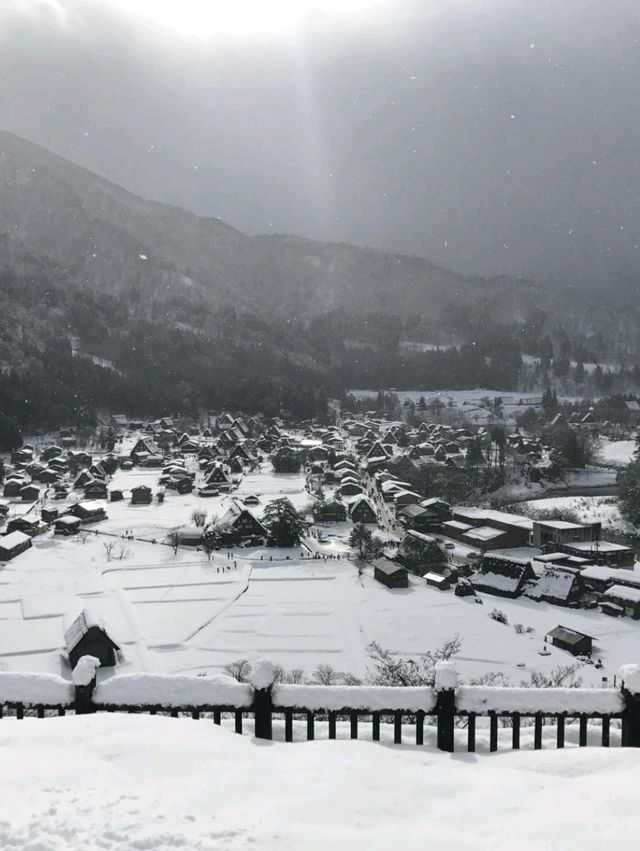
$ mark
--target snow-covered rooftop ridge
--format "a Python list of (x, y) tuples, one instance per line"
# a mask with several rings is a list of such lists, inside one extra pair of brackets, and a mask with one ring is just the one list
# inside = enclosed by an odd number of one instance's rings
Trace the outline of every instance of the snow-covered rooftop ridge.
[(104, 681), (97, 686), (93, 694), (93, 702), (97, 705), (151, 706), (176, 707), (233, 706), (239, 708), (251, 706), (254, 691), (249, 684), (240, 683), (230, 677), (222, 675), (207, 677), (180, 675), (150, 674), (121, 674)]
[(490, 711), (512, 713), (564, 713), (608, 714), (622, 712), (625, 707), (624, 699), (618, 689), (550, 688), (534, 688), (463, 686), (456, 691), (456, 710), (466, 712), (486, 713)]
[(0, 672), (0, 704), (9, 703), (21, 703), (29, 705), (68, 706), (74, 703), (74, 689), (72, 683), (55, 674), (35, 673)]
[(401, 710), (412, 712), (434, 710), (436, 699), (435, 689), (428, 687), (358, 686), (293, 685), (285, 684), (277, 684), (273, 691), (273, 702), (275, 706), (285, 708), (302, 708), (312, 710), (339, 710), (344, 708), (375, 711), (386, 710)]

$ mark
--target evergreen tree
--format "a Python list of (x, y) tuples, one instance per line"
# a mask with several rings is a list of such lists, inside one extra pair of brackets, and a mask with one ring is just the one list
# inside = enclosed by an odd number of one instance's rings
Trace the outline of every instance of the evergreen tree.
[(371, 530), (365, 524), (356, 524), (350, 535), (349, 542), (350, 546), (355, 552), (358, 558), (363, 561), (367, 560), (370, 556), (373, 537)]
[(284, 547), (293, 547), (298, 545), (304, 528), (304, 524), (290, 501), (286, 497), (271, 501), (266, 507), (263, 519), (263, 523), (267, 529), (271, 546)]

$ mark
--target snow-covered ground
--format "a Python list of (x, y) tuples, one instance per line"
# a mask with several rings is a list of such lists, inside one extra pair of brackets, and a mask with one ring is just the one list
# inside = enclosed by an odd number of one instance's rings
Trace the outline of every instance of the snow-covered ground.
[[(361, 576), (349, 560), (300, 558), (300, 551), (251, 549), (217, 553), (210, 563), (203, 553), (181, 550), (176, 557), (168, 546), (126, 540), (127, 557), (108, 560), (103, 545), (106, 538), (90, 535), (83, 544), (81, 539), (37, 538), (34, 547), (0, 571), (0, 670), (67, 673), (63, 636), (65, 621), (88, 603), (104, 620), (122, 650), (123, 659), (117, 670), (187, 673), (216, 672), (232, 660), (265, 656), (289, 669), (301, 668), (310, 676), (319, 663), (331, 664), (336, 670), (365, 676), (369, 662), (367, 647), (372, 641), (412, 657), (436, 648), (457, 634), (463, 642), (458, 659), (462, 675), (475, 678), (489, 671), (501, 672), (517, 685), (532, 672), (574, 662), (573, 656), (552, 647), (548, 656), (540, 656), (545, 633), (560, 623), (593, 635), (605, 670), (583, 667), (584, 684), (599, 684), (602, 673), (611, 676), (621, 664), (637, 659), (638, 627), (632, 620), (613, 620), (596, 612), (562, 610), (548, 604), (484, 596), (484, 605), (426, 586), (423, 580), (415, 578), (408, 589), (389, 590), (367, 573)], [(494, 606), (508, 614), (508, 627), (488, 617)], [(535, 631), (518, 635), (514, 627), (519, 622)]]
[(621, 440), (615, 441), (602, 438), (599, 449), (599, 455), (602, 461), (615, 466), (623, 466), (627, 464), (631, 461), (636, 449), (636, 444), (634, 440)]
[[(392, 390), (402, 405), (406, 400), (417, 405), (421, 397), (425, 399), (426, 404), (429, 405), (436, 401), (442, 402), (449, 412), (457, 414), (472, 422), (479, 424), (491, 421), (495, 418), (495, 412), (490, 405), (486, 407), (487, 399), (491, 402), (498, 396), (502, 401), (500, 418), (512, 423), (530, 407), (541, 408), (542, 396), (540, 392), (508, 391), (480, 388), (460, 390), (447, 389), (438, 391), (430, 390)], [(358, 400), (371, 399), (372, 408), (376, 405), (377, 391), (357, 389), (347, 391)], [(568, 402), (577, 401), (577, 397), (561, 396), (559, 401)]]
[(559, 496), (547, 498), (534, 499), (518, 504), (518, 509), (548, 512), (560, 512), (564, 510), (568, 510), (576, 514), (579, 522), (601, 522), (604, 528), (627, 531), (628, 523), (621, 517), (617, 497), (609, 496)]
[[(260, 471), (244, 477), (234, 495), (205, 499), (194, 493), (181, 496), (168, 491), (164, 502), (135, 507), (127, 500), (107, 504), (108, 520), (96, 524), (75, 538), (54, 537), (51, 532), (34, 538), (34, 547), (0, 568), (0, 670), (68, 673), (64, 640), (64, 625), (87, 605), (101, 617), (123, 652), (118, 671), (153, 671), (163, 673), (214, 673), (236, 659), (265, 656), (287, 669), (300, 668), (310, 677), (320, 663), (363, 678), (367, 674), (371, 641), (411, 657), (431, 651), (458, 634), (462, 641), (458, 662), (463, 676), (472, 678), (498, 671), (517, 685), (532, 673), (575, 661), (572, 656), (556, 648), (542, 656), (545, 633), (561, 623), (592, 635), (605, 670), (585, 666), (581, 672), (586, 685), (599, 685), (602, 673), (611, 677), (621, 664), (637, 660), (638, 625), (630, 619), (613, 620), (597, 612), (566, 610), (546, 604), (484, 596), (484, 605), (427, 586), (421, 578), (412, 579), (409, 589), (389, 589), (375, 581), (368, 570), (361, 576), (347, 557), (350, 522), (317, 528), (301, 547), (289, 550), (246, 548), (216, 552), (212, 560), (196, 549), (181, 548), (177, 554), (161, 543), (170, 529), (190, 524), (194, 507), (206, 509), (210, 518), (223, 514), (231, 499), (256, 494), (261, 502), (253, 510), (260, 515), (271, 498), (287, 495), (299, 509), (311, 503), (302, 475), (274, 475), (266, 464)], [(158, 470), (117, 471), (111, 485), (125, 490), (144, 482), (157, 492)], [(494, 606), (508, 614), (508, 627), (488, 617)], [(516, 633), (515, 624), (533, 628), (531, 632)]]
[(427, 747), (387, 747), (365, 741), (321, 741), (293, 744), (259, 742), (216, 727), (209, 721), (108, 714), (40, 720), (4, 721), (0, 724), (3, 771), (0, 780), (0, 847), (17, 851), (168, 851), (176, 848), (205, 851), (257, 848), (285, 850), (386, 849), (391, 845), (408, 849), (598, 849), (608, 844), (623, 849), (636, 849), (640, 820), (637, 788), (640, 781), (640, 752), (633, 749), (599, 748), (446, 755)]

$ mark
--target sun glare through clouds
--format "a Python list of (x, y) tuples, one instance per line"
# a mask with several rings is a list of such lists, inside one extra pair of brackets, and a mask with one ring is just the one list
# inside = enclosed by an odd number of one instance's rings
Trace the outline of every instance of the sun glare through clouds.
[(354, 18), (381, 5), (380, 0), (308, 0), (201, 0), (109, 0), (109, 5), (120, 6), (126, 11), (152, 23), (186, 36), (198, 36), (207, 37), (216, 35), (255, 36), (274, 36), (286, 34), (301, 25), (308, 16), (325, 16), (329, 18)]

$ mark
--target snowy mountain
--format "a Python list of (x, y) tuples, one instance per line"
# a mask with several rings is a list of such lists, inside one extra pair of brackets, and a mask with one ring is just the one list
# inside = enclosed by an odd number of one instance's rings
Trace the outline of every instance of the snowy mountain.
[[(309, 317), (335, 310), (382, 311), (406, 317), (416, 310), (434, 314), (453, 304), (498, 298), (505, 315), (519, 313), (529, 304), (533, 285), (507, 279), (486, 280), (460, 276), (420, 258), (389, 254), (345, 244), (322, 243), (291, 236), (248, 236), (216, 219), (199, 217), (181, 208), (144, 199), (15, 135), (0, 131), (0, 229), (21, 247), (60, 266), (76, 283), (130, 299), (150, 315), (164, 308), (171, 310), (176, 302), (210, 310), (222, 302), (282, 316)], [(0, 265), (12, 264), (5, 249), (0, 257)]]

